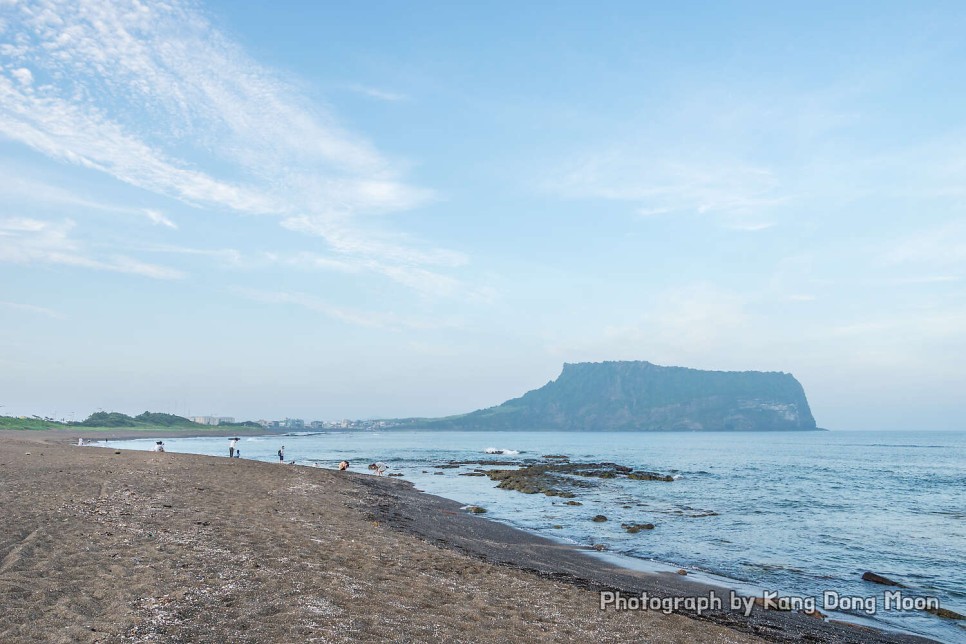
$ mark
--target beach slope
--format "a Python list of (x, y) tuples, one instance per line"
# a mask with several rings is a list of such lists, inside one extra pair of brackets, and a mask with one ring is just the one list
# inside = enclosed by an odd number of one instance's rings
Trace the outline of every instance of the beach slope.
[[(450, 502), (416, 492), (405, 482), (307, 467), (191, 455), (70, 446), (61, 432), (0, 432), (0, 492), (4, 501), (0, 533), (0, 642), (290, 642), (395, 641), (399, 642), (570, 641), (750, 642), (774, 639), (773, 628), (743, 620), (728, 626), (660, 612), (600, 612), (597, 588), (616, 578), (597, 578), (580, 567), (592, 561), (572, 549), (559, 555), (564, 571), (555, 573), (546, 555), (551, 544), (481, 518), (466, 515)], [(856, 641), (876, 641), (877, 637), (855, 631)]]

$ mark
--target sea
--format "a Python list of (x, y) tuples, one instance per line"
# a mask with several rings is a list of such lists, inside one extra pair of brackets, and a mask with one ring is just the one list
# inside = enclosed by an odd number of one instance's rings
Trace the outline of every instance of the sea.
[[(241, 458), (277, 462), (277, 450), (284, 445), (286, 464), (335, 469), (340, 461), (349, 460), (351, 471), (366, 472), (369, 462), (379, 461), (423, 491), (487, 509), (485, 517), (571, 544), (606, 547), (602, 557), (630, 568), (649, 570), (687, 570), (693, 578), (757, 594), (774, 593), (812, 603), (825, 614), (874, 627), (917, 634), (945, 642), (966, 642), (966, 623), (934, 616), (916, 608), (915, 601), (938, 601), (941, 607), (966, 615), (966, 432), (868, 432), (694, 433), (509, 431), (484, 432), (383, 430), (310, 432), (241, 438)], [(545, 455), (566, 455), (574, 462), (608, 462), (673, 476), (673, 482), (590, 478), (591, 486), (576, 492), (580, 506), (566, 505), (566, 499), (499, 489), (488, 477), (462, 476), (482, 466), (439, 467), (455, 461), (504, 460), (522, 464)], [(165, 438), (166, 451), (228, 457), (226, 438)], [(904, 584), (905, 590), (874, 584), (860, 578), (868, 570)], [(154, 438), (100, 443), (115, 448), (151, 449)], [(655, 529), (629, 534), (620, 526), (626, 523), (653, 523)], [(594, 515), (605, 515), (608, 521), (592, 522)]]

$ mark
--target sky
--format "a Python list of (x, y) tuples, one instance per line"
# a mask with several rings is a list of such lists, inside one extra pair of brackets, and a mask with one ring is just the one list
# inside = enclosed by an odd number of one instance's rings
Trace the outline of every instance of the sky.
[(80, 419), (97, 410), (268, 418), (328, 419), (448, 415), (497, 404), (556, 378), (564, 362), (634, 360), (705, 369), (789, 371), (803, 384), (819, 427), (847, 430), (964, 430), (966, 420), (966, 6), (958, 2), (529, 2), (340, 2), (0, 0), (0, 414)]

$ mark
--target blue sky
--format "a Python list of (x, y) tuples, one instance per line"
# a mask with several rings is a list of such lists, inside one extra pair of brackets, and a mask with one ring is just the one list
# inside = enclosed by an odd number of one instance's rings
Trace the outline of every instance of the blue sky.
[(789, 371), (804, 384), (819, 425), (836, 429), (962, 429), (966, 410), (966, 172), (966, 9), (959, 3), (527, 3), (506, 3), (14, 2), (0, 0), (0, 405), (0, 413), (83, 417), (98, 409), (314, 419), (450, 414), (495, 404), (555, 378), (564, 362), (631, 358), (708, 369)]

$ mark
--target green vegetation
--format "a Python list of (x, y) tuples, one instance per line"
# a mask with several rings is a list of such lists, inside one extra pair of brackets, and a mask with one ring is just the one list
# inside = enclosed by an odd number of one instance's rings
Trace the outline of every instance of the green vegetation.
[(61, 429), (69, 427), (66, 424), (50, 420), (49, 421), (38, 417), (22, 418), (4, 416), (0, 416), (0, 429), (25, 429), (34, 430)]
[(170, 414), (146, 412), (134, 417), (118, 412), (97, 412), (91, 415), (85, 420), (73, 425), (81, 427), (127, 428), (148, 427), (184, 427), (195, 428), (203, 426), (182, 417)]
[[(80, 428), (95, 430), (118, 429), (150, 430), (165, 429), (184, 429), (189, 430), (212, 429), (212, 426), (198, 424), (186, 418), (171, 414), (150, 412), (146, 411), (134, 417), (118, 412), (96, 412), (83, 421), (66, 423), (41, 418), (37, 416), (26, 418), (0, 416), (0, 429), (38, 430)], [(261, 428), (258, 423), (247, 421), (245, 422), (219, 425), (217, 429), (236, 428)]]
[(173, 427), (180, 426), (198, 426), (198, 424), (183, 417), (171, 414), (163, 413), (156, 413), (146, 411), (135, 417), (134, 420), (140, 423), (149, 424), (155, 426), (169, 426)]

